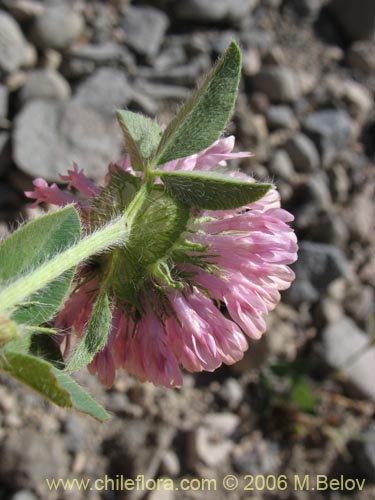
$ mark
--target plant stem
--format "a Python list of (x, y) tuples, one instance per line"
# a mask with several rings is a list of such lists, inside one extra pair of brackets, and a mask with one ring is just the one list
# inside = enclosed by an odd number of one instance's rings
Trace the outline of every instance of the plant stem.
[(4, 311), (9, 310), (36, 292), (44, 287), (63, 273), (81, 263), (91, 256), (120, 243), (126, 243), (127, 236), (129, 235), (129, 225), (125, 222), (126, 218), (122, 217), (89, 235), (68, 249), (56, 255), (50, 260), (43, 263), (37, 268), (8, 285), (0, 291), (0, 311)]

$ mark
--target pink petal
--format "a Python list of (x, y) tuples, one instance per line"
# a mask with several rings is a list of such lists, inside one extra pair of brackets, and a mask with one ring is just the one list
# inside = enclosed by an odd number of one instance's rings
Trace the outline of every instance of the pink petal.
[(63, 191), (54, 183), (50, 186), (48, 184), (43, 178), (37, 178), (32, 182), (36, 189), (33, 191), (28, 191), (24, 193), (27, 198), (33, 199), (37, 200), (30, 206), (33, 208), (40, 204), (40, 203), (45, 202), (59, 206), (63, 206), (67, 205), (71, 203), (77, 203), (77, 199), (70, 194)]
[(76, 189), (84, 195), (88, 197), (91, 197), (100, 193), (101, 189), (94, 183), (84, 174), (84, 170), (79, 171), (77, 163), (73, 163), (73, 170), (68, 170), (68, 175), (60, 175), (60, 178), (64, 181), (69, 181), (68, 187), (69, 189), (74, 188)]

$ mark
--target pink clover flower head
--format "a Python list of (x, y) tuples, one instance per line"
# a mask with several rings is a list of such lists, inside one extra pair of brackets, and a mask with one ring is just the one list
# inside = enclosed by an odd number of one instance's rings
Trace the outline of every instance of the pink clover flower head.
[[(141, 380), (167, 387), (178, 387), (183, 383), (181, 368), (190, 372), (213, 371), (223, 364), (232, 364), (240, 360), (248, 347), (246, 336), (258, 340), (266, 329), (265, 316), (280, 302), (280, 291), (288, 288), (295, 277), (289, 266), (297, 259), (297, 243), (295, 233), (289, 225), (294, 216), (281, 208), (278, 192), (273, 187), (259, 200), (236, 209), (220, 210), (182, 209), (173, 203), (158, 183), (154, 198), (146, 201), (134, 219), (139, 228), (129, 245), (97, 257), (89, 264), (83, 266), (77, 286), (58, 315), (57, 324), (66, 332), (68, 351), (71, 336), (82, 337), (102, 282), (110, 283), (112, 324), (106, 345), (92, 360), (88, 368), (106, 386), (113, 385), (116, 370), (121, 368)], [(89, 230), (106, 221), (103, 213), (110, 217), (127, 208), (142, 180), (132, 168), (129, 157), (125, 156), (119, 163), (111, 165), (102, 188), (98, 188), (76, 167), (62, 178), (83, 195), (82, 201), (65, 194), (55, 185), (49, 186), (40, 179), (34, 180), (35, 191), (27, 193), (27, 197), (36, 199), (35, 204), (46, 201), (60, 205), (74, 202), (80, 204), (82, 217)], [(191, 156), (169, 162), (158, 169), (165, 170), (209, 170), (225, 165), (229, 159), (249, 157), (249, 153), (233, 153), (234, 136), (217, 141), (205, 150)]]

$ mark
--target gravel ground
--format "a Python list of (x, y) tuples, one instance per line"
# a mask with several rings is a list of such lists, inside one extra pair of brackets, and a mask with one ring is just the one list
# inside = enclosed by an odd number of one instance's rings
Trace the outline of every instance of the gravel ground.
[[(261, 180), (273, 179), (280, 191), (284, 206), (296, 216), (294, 226), (300, 241), (299, 261), (294, 266), (298, 278), (268, 321), (268, 331), (261, 341), (252, 342), (243, 362), (209, 373), (186, 375), (182, 390), (168, 390), (141, 383), (122, 373), (111, 390), (106, 390), (85, 372), (79, 374), (80, 381), (112, 414), (111, 422), (101, 425), (81, 415), (55, 408), (0, 374), (0, 499), (24, 500), (47, 499), (226, 499), (368, 499), (375, 498), (375, 317), (375, 229), (374, 224), (375, 164), (375, 3), (371, 0), (160, 0), (139, 2), (123, 0), (0, 0), (0, 236), (17, 222), (36, 213), (28, 208), (22, 191), (30, 189), (33, 177), (42, 176), (53, 182), (75, 161), (99, 182), (109, 161), (121, 155), (122, 141), (112, 113), (117, 106), (139, 111), (165, 122), (232, 39), (239, 40), (244, 56), (243, 75), (235, 116), (227, 131), (236, 135), (239, 149), (249, 149), (257, 155), (238, 166)], [(136, 478), (138, 474), (147, 479), (170, 478), (179, 486), (181, 479), (213, 479), (210, 492), (194, 481), (189, 491), (123, 491), (120, 483), (101, 491), (92, 487), (50, 491), (45, 479)], [(308, 474), (313, 488), (316, 476), (366, 481), (349, 492), (351, 484), (313, 491), (299, 486)], [(230, 473), (239, 478), (238, 488), (224, 490), (223, 478)]]

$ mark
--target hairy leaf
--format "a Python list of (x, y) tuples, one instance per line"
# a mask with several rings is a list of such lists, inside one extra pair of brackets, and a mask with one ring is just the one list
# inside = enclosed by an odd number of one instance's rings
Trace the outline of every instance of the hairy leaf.
[[(25, 273), (34, 269), (58, 253), (66, 249), (79, 239), (81, 232), (80, 217), (73, 206), (68, 206), (56, 212), (45, 215), (32, 221), (18, 229), (0, 244), (0, 283), (8, 283), (21, 277)], [(15, 321), (26, 324), (39, 325), (52, 317), (60, 306), (71, 284), (75, 269), (71, 269), (29, 298), (27, 303), (19, 306), (12, 316)]]
[(54, 367), (46, 361), (31, 355), (5, 348), (0, 352), (0, 370), (15, 378), (59, 406), (64, 407), (71, 407), (77, 410), (88, 414), (100, 421), (106, 420), (109, 416), (105, 410), (97, 403), (73, 380), (67, 375)]
[(235, 209), (256, 201), (263, 197), (273, 185), (269, 184), (254, 183), (219, 173), (203, 171), (168, 171), (154, 170), (152, 174), (160, 176), (166, 187), (167, 192), (179, 201), (189, 206), (211, 210), (220, 210)]
[(116, 115), (123, 133), (127, 153), (130, 155), (132, 166), (134, 170), (143, 170), (155, 152), (160, 142), (161, 136), (161, 130), (157, 123), (138, 113), (134, 113), (126, 110), (117, 110)]
[(241, 53), (237, 44), (233, 41), (223, 56), (214, 67), (200, 87), (183, 106), (174, 119), (170, 122), (163, 135), (154, 159), (152, 163), (157, 166), (178, 158), (186, 157), (206, 148), (219, 138), (227, 123), (233, 111), (239, 85), (241, 65)]

